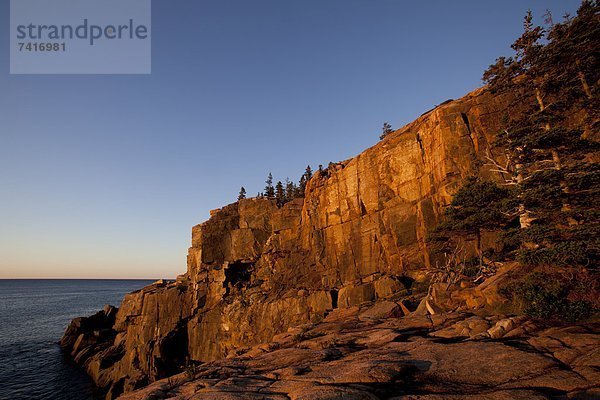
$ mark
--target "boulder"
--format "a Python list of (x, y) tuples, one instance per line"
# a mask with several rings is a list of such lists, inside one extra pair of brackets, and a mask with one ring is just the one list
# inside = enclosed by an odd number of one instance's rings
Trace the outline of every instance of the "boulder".
[(404, 315), (400, 306), (400, 305), (394, 302), (386, 301), (381, 301), (367, 308), (359, 314), (359, 319), (374, 319), (397, 318), (401, 317)]

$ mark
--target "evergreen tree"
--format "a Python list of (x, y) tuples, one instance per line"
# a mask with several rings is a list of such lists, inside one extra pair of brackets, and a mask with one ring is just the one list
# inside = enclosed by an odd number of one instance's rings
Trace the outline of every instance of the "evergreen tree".
[(273, 186), (273, 177), (271, 173), (270, 172), (266, 181), (265, 180), (266, 185), (264, 190), (264, 194), (266, 198), (271, 198), (275, 197), (275, 189)]
[(279, 206), (282, 206), (285, 202), (285, 190), (283, 185), (281, 181), (276, 182), (275, 191), (275, 197)]
[(238, 201), (246, 198), (246, 191), (244, 187), (242, 186), (240, 189), (238, 196)]
[(514, 205), (510, 191), (506, 188), (501, 187), (492, 182), (479, 180), (470, 177), (455, 195), (450, 205), (446, 210), (444, 221), (437, 226), (434, 232), (434, 239), (448, 243), (452, 236), (461, 236), (465, 238), (474, 237), (476, 241), (476, 245), (480, 266), (483, 265), (483, 255), (481, 241), (481, 233), (483, 229), (498, 229), (510, 223), (510, 219), (508, 211)]
[[(599, 117), (598, 85), (600, 81), (600, 70), (597, 39), (600, 35), (600, 8), (597, 1), (584, 1), (575, 17), (556, 23), (548, 16), (548, 30), (535, 26), (530, 11), (525, 17), (523, 34), (512, 44), (514, 54), (510, 57), (501, 57), (485, 71), (483, 78), (492, 92), (510, 94), (507, 98), (517, 99), (510, 107), (494, 147), (504, 149), (502, 163), (489, 152), (487, 159), (490, 171), (500, 173), (505, 185), (500, 187), (489, 182), (470, 180), (460, 189), (446, 211), (444, 219), (431, 236), (448, 251), (456, 237), (476, 238), (480, 268), (482, 263), (481, 230), (488, 229), (500, 231), (503, 250), (494, 256), (506, 260), (517, 260), (534, 267), (533, 272), (514, 280), (504, 288), (505, 294), (519, 299), (525, 306), (524, 311), (533, 317), (578, 320), (600, 308), (597, 285), (600, 254), (600, 225), (597, 206), (600, 202), (600, 166), (594, 157), (600, 148), (597, 142), (584, 139), (587, 135), (597, 137)], [(461, 274), (467, 262), (463, 261), (449, 264)]]
[(502, 166), (490, 156), (490, 160), (505, 177), (506, 183), (514, 186), (519, 205), (520, 230), (512, 235), (518, 239), (514, 247), (522, 261), (529, 264), (569, 265), (590, 266), (597, 262), (600, 250), (600, 233), (597, 212), (593, 205), (600, 202), (598, 187), (600, 168), (588, 155), (598, 150), (598, 144), (582, 138), (583, 131), (572, 128), (573, 124), (566, 119), (574, 112), (582, 112), (587, 116), (582, 128), (590, 133), (598, 131), (598, 115), (599, 105), (597, 91), (600, 74), (597, 40), (600, 35), (598, 2), (584, 1), (578, 11), (577, 16), (551, 26), (546, 34), (544, 28), (533, 26), (531, 12), (525, 16), (524, 32), (511, 47), (516, 51), (513, 57), (501, 58), (484, 73), (484, 79), (492, 91), (513, 93), (525, 99), (533, 99), (530, 107), (510, 115), (497, 143), (507, 149), (508, 164)]
[[(588, 112), (589, 123), (598, 125), (598, 97), (596, 92), (598, 79), (600, 79), (598, 49), (598, 37), (600, 37), (600, 24), (598, 24), (598, 14), (600, 9), (598, 2), (584, 1), (580, 7), (576, 17), (557, 24), (553, 24), (548, 34), (548, 44), (544, 47), (543, 71), (546, 84), (544, 88), (548, 94), (560, 94), (560, 98), (553, 96), (552, 107), (564, 110), (575, 105), (582, 107)], [(556, 105), (556, 100), (560, 101)]]
[(313, 175), (312, 169), (311, 169), (310, 165), (308, 165), (305, 170), (304, 177), (305, 175), (306, 181), (307, 181), (311, 179)]
[(379, 138), (382, 140), (390, 133), (393, 132), (392, 126), (387, 122), (384, 122), (382, 129), (382, 133)]
[(298, 189), (295, 183), (289, 180), (289, 178), (286, 178), (285, 183), (285, 201), (287, 202), (293, 200), (296, 196)]
[(306, 186), (308, 182), (311, 178), (313, 174), (310, 165), (308, 165), (303, 175), (301, 176), (297, 192), (298, 193), (296, 197), (304, 197), (305, 193)]

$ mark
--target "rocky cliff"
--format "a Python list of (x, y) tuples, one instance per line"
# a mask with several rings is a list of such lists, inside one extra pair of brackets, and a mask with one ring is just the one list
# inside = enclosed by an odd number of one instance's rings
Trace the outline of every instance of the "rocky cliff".
[[(486, 155), (495, 152), (491, 144), (500, 127), (501, 115), (519, 109), (519, 100), (504, 96), (494, 96), (481, 88), (460, 99), (442, 104), (352, 159), (332, 165), (309, 180), (304, 199), (298, 199), (279, 207), (271, 200), (264, 198), (245, 199), (212, 212), (209, 220), (193, 228), (186, 273), (173, 282), (159, 282), (126, 296), (115, 317), (112, 309), (105, 310), (105, 316), (92, 321), (80, 320), (66, 332), (62, 343), (101, 388), (109, 389), (109, 397), (133, 390), (178, 372), (187, 363), (212, 361), (243, 352), (246, 347), (271, 340), (276, 335), (298, 325), (321, 322), (334, 309), (348, 309), (365, 303), (407, 296), (401, 314), (412, 312), (419, 299), (410, 299), (411, 290), (424, 278), (425, 270), (436, 262), (426, 240), (427, 234), (438, 221), (443, 209), (464, 178), (474, 174), (495, 178), (483, 161)], [(468, 295), (452, 299), (465, 308), (496, 306), (497, 296), (494, 290), (471, 288)]]

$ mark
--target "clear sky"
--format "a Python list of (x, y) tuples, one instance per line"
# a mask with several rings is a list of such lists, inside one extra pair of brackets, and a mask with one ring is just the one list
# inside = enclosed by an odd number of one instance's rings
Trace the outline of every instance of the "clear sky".
[(448, 98), (458, 98), (481, 85), (481, 73), (497, 56), (509, 53), (509, 44), (520, 34), (522, 17), (530, 7), (539, 19), (547, 7), (557, 17), (576, 10), (579, 1), (513, 1), (273, 0), (153, 0), (152, 51), (152, 75), (9, 75), (9, 1), (2, 0), (0, 8), (0, 278), (32, 277), (107, 278), (172, 278), (185, 271), (191, 226), (208, 218), (209, 210), (233, 202), (242, 184), (251, 196), (263, 189), (265, 177), (271, 170), (276, 180), (297, 179), (306, 166), (347, 159), (376, 143), (384, 120), (398, 128)]

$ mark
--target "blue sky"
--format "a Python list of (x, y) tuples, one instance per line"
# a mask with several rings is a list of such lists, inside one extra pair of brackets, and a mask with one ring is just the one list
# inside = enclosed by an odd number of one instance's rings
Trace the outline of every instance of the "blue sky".
[(0, 1), (0, 242), (0, 277), (169, 278), (184, 272), (191, 227), (208, 218), (208, 211), (234, 201), (242, 184), (252, 196), (263, 188), (267, 173), (272, 172), (276, 180), (297, 179), (306, 166), (347, 159), (376, 143), (384, 120), (399, 128), (442, 101), (458, 98), (481, 85), (481, 73), (497, 56), (509, 53), (509, 45), (520, 34), (522, 17), (529, 7), (539, 19), (547, 7), (557, 16), (576, 11), (578, 1), (487, 1), (300, 0), (295, 1), (267, 0), (157, 0), (153, 1), (152, 50), (152, 75), (9, 75), (9, 1)]

